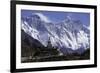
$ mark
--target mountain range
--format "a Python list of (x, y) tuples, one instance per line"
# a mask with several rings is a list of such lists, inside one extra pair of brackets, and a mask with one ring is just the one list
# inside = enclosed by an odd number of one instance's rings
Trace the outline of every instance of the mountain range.
[(27, 34), (32, 38), (36, 40), (40, 43), (45, 47), (47, 46), (49, 38), (50, 38), (51, 43), (53, 47), (57, 47), (61, 52), (65, 54), (68, 53), (73, 53), (74, 51), (80, 53), (82, 53), (89, 48), (90, 48), (90, 31), (89, 26), (87, 26), (80, 22), (82, 21), (75, 19), (73, 21), (73, 18), (72, 20), (70, 16), (66, 16), (66, 18), (64, 20), (57, 23), (49, 22), (51, 21), (47, 22), (48, 21), (44, 20), (42, 16), (37, 13), (33, 13), (35, 14), (31, 14), (30, 16), (24, 17), (24, 15), (21, 19), (21, 30), (25, 32), (25, 34)]

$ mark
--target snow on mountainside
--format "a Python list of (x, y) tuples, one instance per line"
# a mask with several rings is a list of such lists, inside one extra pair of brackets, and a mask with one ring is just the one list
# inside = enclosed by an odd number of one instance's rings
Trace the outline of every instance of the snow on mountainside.
[(32, 16), (26, 17), (22, 17), (21, 22), (22, 20), (21, 27), (22, 25), (21, 29), (23, 30), (29, 35), (40, 42), (45, 46), (47, 46), (48, 39), (50, 38), (51, 42), (51, 43), (54, 47), (58, 47), (60, 50), (64, 51), (64, 52), (69, 50), (69, 51), (73, 50), (84, 49), (84, 50), (90, 47), (89, 44), (90, 46), (90, 38), (89, 40), (90, 36), (90, 31), (87, 27), (82, 24), (80, 20), (72, 20), (68, 15), (65, 20), (61, 21), (60, 23), (56, 23), (56, 24), (50, 21), (48, 21), (48, 19), (37, 13), (35, 14), (30, 15)]

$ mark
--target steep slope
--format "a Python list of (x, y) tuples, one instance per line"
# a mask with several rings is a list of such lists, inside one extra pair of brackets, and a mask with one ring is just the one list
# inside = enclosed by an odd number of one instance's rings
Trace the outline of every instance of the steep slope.
[(29, 56), (33, 54), (34, 56), (35, 53), (35, 51), (36, 53), (38, 49), (36, 48), (40, 48), (43, 47), (41, 48), (45, 47), (37, 40), (33, 38), (22, 30), (21, 31), (21, 41), (22, 39), (21, 44), (21, 53), (22, 51), (21, 55), (22, 57), (26, 56), (25, 57)]

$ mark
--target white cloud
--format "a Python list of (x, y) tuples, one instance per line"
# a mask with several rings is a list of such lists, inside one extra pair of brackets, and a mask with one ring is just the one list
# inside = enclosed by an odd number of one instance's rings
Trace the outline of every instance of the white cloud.
[(48, 17), (47, 17), (41, 13), (34, 13), (37, 15), (42, 19), (40, 20), (47, 22), (47, 23), (51, 22)]

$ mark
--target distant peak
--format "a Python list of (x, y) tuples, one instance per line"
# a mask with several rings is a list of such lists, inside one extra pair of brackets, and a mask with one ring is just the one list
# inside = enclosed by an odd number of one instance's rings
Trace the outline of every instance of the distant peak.
[(66, 16), (64, 21), (66, 22), (70, 22), (72, 20), (71, 16), (67, 16), (69, 15)]
[(67, 19), (71, 20), (71, 16), (66, 16), (66, 20)]
[(38, 18), (47, 23), (50, 23), (51, 22), (48, 17), (41, 13), (33, 13), (32, 15)]
[(37, 19), (41, 19), (39, 15), (32, 13), (32, 15), (30, 16), (37, 18)]

